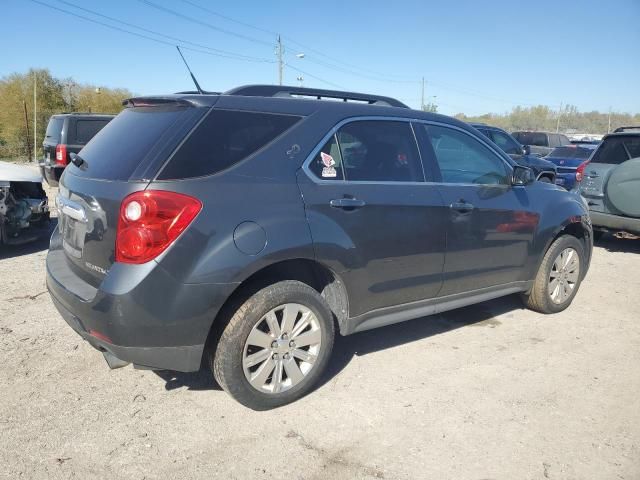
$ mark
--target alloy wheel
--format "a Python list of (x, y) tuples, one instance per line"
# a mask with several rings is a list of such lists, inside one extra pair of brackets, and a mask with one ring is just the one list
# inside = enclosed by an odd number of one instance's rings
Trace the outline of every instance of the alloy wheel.
[(303, 305), (292, 303), (288, 303), (270, 310), (256, 323), (249, 334), (244, 347), (242, 363), (245, 376), (252, 387), (263, 393), (276, 394), (290, 389), (302, 382), (313, 368), (318, 357), (322, 343), (322, 333), (319, 321), (311, 310)]

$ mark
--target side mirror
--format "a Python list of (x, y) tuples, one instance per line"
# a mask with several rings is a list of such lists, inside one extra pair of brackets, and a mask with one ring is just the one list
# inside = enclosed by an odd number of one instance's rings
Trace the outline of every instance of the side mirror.
[(531, 149), (529, 145), (525, 145), (522, 147), (522, 151), (523, 155), (530, 155), (531, 153)]
[(512, 185), (517, 186), (525, 186), (530, 184), (535, 181), (535, 174), (530, 168), (518, 165), (513, 168)]

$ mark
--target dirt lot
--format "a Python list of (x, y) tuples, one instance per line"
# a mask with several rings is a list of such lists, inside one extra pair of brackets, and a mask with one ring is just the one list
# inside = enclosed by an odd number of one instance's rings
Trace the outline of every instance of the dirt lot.
[(448, 313), (339, 339), (330, 370), (318, 390), (295, 404), (274, 411), (258, 413), (242, 408), (217, 387), (208, 372), (185, 374), (107, 368), (101, 354), (82, 341), (57, 314), (44, 288), (44, 265), (47, 242), (0, 251), (0, 478), (111, 478), (134, 479), (170, 478), (303, 479), (639, 479), (640, 471), (640, 241), (603, 240), (595, 250), (592, 267), (571, 309), (559, 315), (545, 316), (522, 309), (518, 299), (511, 297)]

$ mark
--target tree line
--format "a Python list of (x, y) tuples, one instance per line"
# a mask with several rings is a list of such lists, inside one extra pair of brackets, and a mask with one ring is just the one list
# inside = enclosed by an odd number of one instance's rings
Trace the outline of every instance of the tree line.
[(547, 106), (541, 105), (526, 108), (518, 106), (514, 108), (509, 112), (502, 114), (489, 113), (477, 116), (468, 116), (460, 112), (454, 116), (462, 121), (484, 123), (500, 127), (509, 131), (525, 130), (556, 131), (556, 129), (562, 133), (572, 133), (605, 134), (621, 126), (640, 126), (640, 114), (635, 114), (612, 112), (600, 112), (596, 111), (580, 112), (574, 105), (566, 105), (560, 110), (553, 110)]
[[(57, 113), (69, 112), (117, 113), (123, 108), (121, 101), (134, 95), (128, 89), (118, 88), (114, 89), (79, 83), (70, 78), (56, 78), (46, 69), (31, 69), (26, 73), (14, 73), (0, 79), (0, 158), (28, 159), (34, 157), (33, 146), (34, 82), (37, 95), (37, 105), (36, 158), (40, 158), (42, 143), (50, 116)], [(460, 112), (454, 116), (463, 121), (484, 123), (497, 126), (510, 131), (519, 130), (532, 130), (559, 131), (565, 133), (578, 133), (604, 134), (620, 126), (640, 125), (640, 114), (595, 111), (581, 112), (573, 105), (566, 105), (560, 110), (554, 110), (547, 106), (541, 105), (526, 108), (519, 106), (504, 114), (489, 113), (478, 116), (468, 116)], [(438, 111), (435, 103), (422, 107), (428, 111)]]
[(41, 148), (49, 118), (53, 114), (68, 112), (117, 113), (122, 109), (122, 100), (134, 96), (129, 90), (120, 88), (114, 89), (79, 83), (70, 78), (55, 78), (48, 69), (31, 69), (26, 73), (14, 73), (0, 79), (0, 158), (9, 159), (32, 159), (34, 140), (34, 83), (36, 92), (36, 158), (40, 158), (42, 154)]

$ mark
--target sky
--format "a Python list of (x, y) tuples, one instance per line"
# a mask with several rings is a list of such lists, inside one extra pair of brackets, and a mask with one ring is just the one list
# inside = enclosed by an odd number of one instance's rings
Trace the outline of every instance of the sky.
[(0, 30), (0, 77), (32, 68), (48, 68), (55, 76), (106, 87), (124, 87), (139, 95), (168, 93), (194, 88), (174, 45), (179, 45), (204, 90), (223, 91), (242, 84), (278, 83), (278, 67), (275, 46), (278, 33), (284, 46), (284, 84), (298, 85), (300, 75), (304, 86), (365, 92), (393, 96), (418, 109), (421, 102), (423, 76), (425, 80), (425, 103), (437, 103), (439, 113), (476, 115), (489, 112), (503, 113), (518, 105), (525, 107), (541, 104), (557, 109), (561, 103), (575, 105), (582, 111), (640, 112), (640, 0), (547, 0), (529, 1), (483, 0), (429, 1), (329, 0), (309, 2), (302, 0), (247, 1), (243, 0), (36, 0), (1, 0), (3, 26)]

